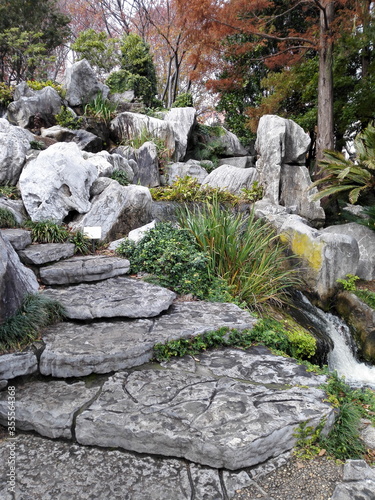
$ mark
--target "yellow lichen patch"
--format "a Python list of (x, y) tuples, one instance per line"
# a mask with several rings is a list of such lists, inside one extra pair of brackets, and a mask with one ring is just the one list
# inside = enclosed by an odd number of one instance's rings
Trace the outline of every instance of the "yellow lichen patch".
[(308, 235), (295, 232), (290, 233), (283, 233), (279, 236), (282, 242), (288, 244), (292, 251), (295, 255), (300, 257), (307, 261), (310, 267), (317, 271), (321, 269), (323, 261), (323, 252), (324, 242), (316, 242), (312, 241)]

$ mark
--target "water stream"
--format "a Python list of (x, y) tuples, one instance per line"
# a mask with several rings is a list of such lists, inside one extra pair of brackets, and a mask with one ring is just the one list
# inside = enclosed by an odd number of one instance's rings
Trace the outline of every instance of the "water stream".
[(328, 366), (331, 371), (336, 370), (339, 376), (344, 376), (347, 383), (352, 386), (357, 387), (369, 386), (375, 389), (375, 367), (359, 361), (356, 356), (357, 350), (348, 326), (342, 319), (330, 313), (326, 313), (311, 304), (306, 297), (301, 294), (299, 298), (300, 305), (302, 306), (304, 315), (318, 328), (325, 332), (333, 342), (333, 348), (328, 355)]

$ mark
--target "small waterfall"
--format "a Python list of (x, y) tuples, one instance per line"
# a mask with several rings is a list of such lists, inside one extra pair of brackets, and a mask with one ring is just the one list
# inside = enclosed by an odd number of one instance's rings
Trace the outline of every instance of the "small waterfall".
[(322, 329), (329, 336), (333, 343), (333, 348), (328, 354), (328, 366), (331, 371), (336, 370), (339, 376), (344, 376), (347, 383), (352, 386), (356, 387), (369, 386), (375, 389), (375, 367), (359, 361), (356, 357), (357, 349), (348, 326), (342, 319), (330, 313), (326, 313), (311, 304), (305, 296), (299, 293), (299, 305), (302, 307), (304, 316), (310, 320), (316, 328)]

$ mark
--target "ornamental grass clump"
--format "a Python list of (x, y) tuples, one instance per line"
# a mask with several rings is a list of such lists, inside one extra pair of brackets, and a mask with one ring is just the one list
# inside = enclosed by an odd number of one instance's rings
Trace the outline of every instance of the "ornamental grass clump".
[(261, 309), (268, 301), (279, 305), (287, 301), (287, 289), (300, 283), (295, 272), (288, 264), (290, 258), (285, 255), (283, 246), (269, 224), (265, 223), (261, 219), (256, 220), (253, 212), (247, 216), (222, 208), (216, 198), (212, 204), (206, 204), (191, 211), (186, 208), (179, 213), (179, 225), (191, 232), (202, 251), (209, 256), (208, 268), (210, 277), (219, 277), (225, 281), (231, 294), (240, 302), (244, 302), (251, 308)]
[(40, 329), (62, 320), (64, 316), (64, 312), (63, 308), (59, 303), (39, 294), (26, 296), (21, 306), (15, 315), (0, 325), (0, 352), (23, 347), (38, 338)]

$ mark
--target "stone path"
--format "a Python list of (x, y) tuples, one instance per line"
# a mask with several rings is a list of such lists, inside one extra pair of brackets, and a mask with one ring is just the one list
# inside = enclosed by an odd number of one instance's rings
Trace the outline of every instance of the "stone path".
[[(309, 372), (293, 360), (276, 356), (263, 346), (255, 346), (245, 351), (237, 349), (220, 349), (160, 364), (151, 362), (154, 344), (169, 340), (189, 337), (222, 327), (242, 329), (253, 327), (256, 321), (251, 315), (234, 305), (196, 302), (177, 302), (174, 292), (122, 275), (108, 278), (108, 273), (127, 272), (128, 265), (104, 259), (72, 258), (57, 264), (41, 267), (41, 274), (50, 267), (55, 283), (69, 283), (87, 267), (89, 276), (104, 278), (90, 283), (48, 287), (43, 293), (62, 302), (69, 320), (44, 330), (42, 340), (27, 352), (0, 356), (0, 386), (15, 386), (17, 437), (0, 440), (0, 459), (7, 464), (13, 445), (17, 456), (17, 494), (12, 496), (7, 485), (0, 487), (0, 498), (35, 499), (96, 498), (227, 500), (252, 483), (252, 470), (267, 464), (282, 462), (296, 443), (294, 434), (300, 424), (306, 421), (315, 428), (324, 418), (327, 431), (334, 421), (334, 410), (325, 400), (325, 393), (318, 387), (326, 378)], [(0, 424), (6, 425), (8, 412), (8, 392), (4, 389), (0, 394)], [(5, 466), (0, 472), (2, 486), (7, 479)]]

